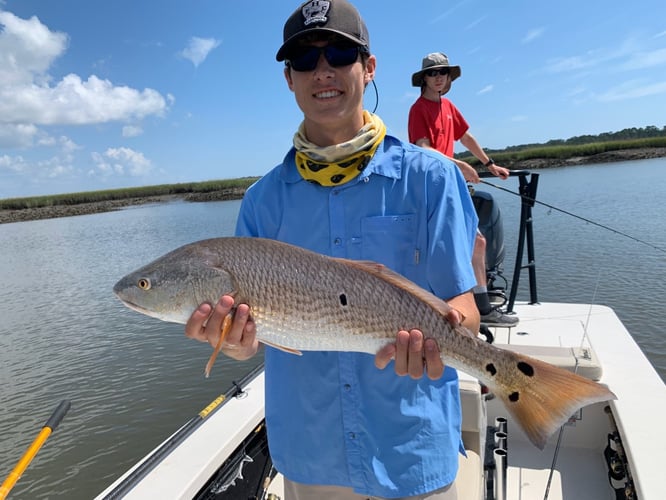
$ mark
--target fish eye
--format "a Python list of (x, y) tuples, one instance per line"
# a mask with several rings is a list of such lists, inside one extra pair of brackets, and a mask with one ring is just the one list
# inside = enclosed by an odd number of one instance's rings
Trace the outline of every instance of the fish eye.
[(146, 278), (140, 278), (137, 283), (137, 285), (140, 289), (144, 290), (148, 290), (151, 288), (151, 284), (150, 279)]

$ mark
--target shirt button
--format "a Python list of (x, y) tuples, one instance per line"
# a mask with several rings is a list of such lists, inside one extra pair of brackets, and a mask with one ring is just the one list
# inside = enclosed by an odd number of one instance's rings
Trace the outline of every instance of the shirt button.
[(349, 384), (344, 384), (344, 386), (343, 386), (345, 391), (347, 392), (351, 391), (351, 385)]
[(349, 438), (353, 440), (354, 438), (355, 440), (356, 436), (354, 432), (349, 432), (348, 437), (349, 435)]
[(334, 240), (334, 244), (337, 246), (341, 245), (342, 240), (340, 239), (342, 238), (335, 238)]

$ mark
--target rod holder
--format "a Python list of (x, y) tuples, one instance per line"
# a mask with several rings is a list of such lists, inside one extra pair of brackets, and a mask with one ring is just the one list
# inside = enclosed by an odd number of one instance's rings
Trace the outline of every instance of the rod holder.
[(495, 431), (498, 432), (502, 432), (506, 434), (508, 430), (508, 422), (507, 418), (503, 417), (496, 417), (495, 422)]
[(506, 500), (507, 496), (507, 453), (506, 449), (496, 448), (493, 451), (493, 455), (495, 466), (494, 497), (495, 500)]
[(504, 432), (498, 432), (500, 431), (494, 433), (494, 448), (501, 449), (507, 451), (507, 447), (508, 443), (507, 441), (508, 437), (506, 433)]

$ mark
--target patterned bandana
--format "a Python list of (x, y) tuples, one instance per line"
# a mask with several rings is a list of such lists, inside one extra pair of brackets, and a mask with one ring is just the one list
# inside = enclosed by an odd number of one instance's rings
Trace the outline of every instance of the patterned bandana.
[(303, 122), (294, 137), (293, 143), (296, 150), (296, 164), (299, 172), (305, 180), (327, 187), (341, 185), (358, 176), (367, 166), (379, 145), (386, 135), (386, 127), (382, 120), (376, 115), (363, 110), (364, 125), (354, 138), (341, 144), (324, 147), (320, 147), (307, 141)]

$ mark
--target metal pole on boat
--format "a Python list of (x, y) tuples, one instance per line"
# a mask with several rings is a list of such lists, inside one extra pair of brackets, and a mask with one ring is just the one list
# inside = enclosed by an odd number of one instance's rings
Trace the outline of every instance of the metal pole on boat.
[(508, 421), (506, 417), (496, 417), (495, 422), (495, 431), (498, 432), (502, 432), (506, 434), (508, 429)]
[(494, 496), (494, 500), (506, 500), (507, 490), (507, 451), (500, 448), (493, 449), (493, 455), (495, 466)]
[(50, 435), (56, 428), (70, 408), (71, 404), (69, 400), (63, 400), (52, 414), (38, 435), (5, 480), (0, 487), (0, 500), (4, 500), (31, 462), (44, 443)]

